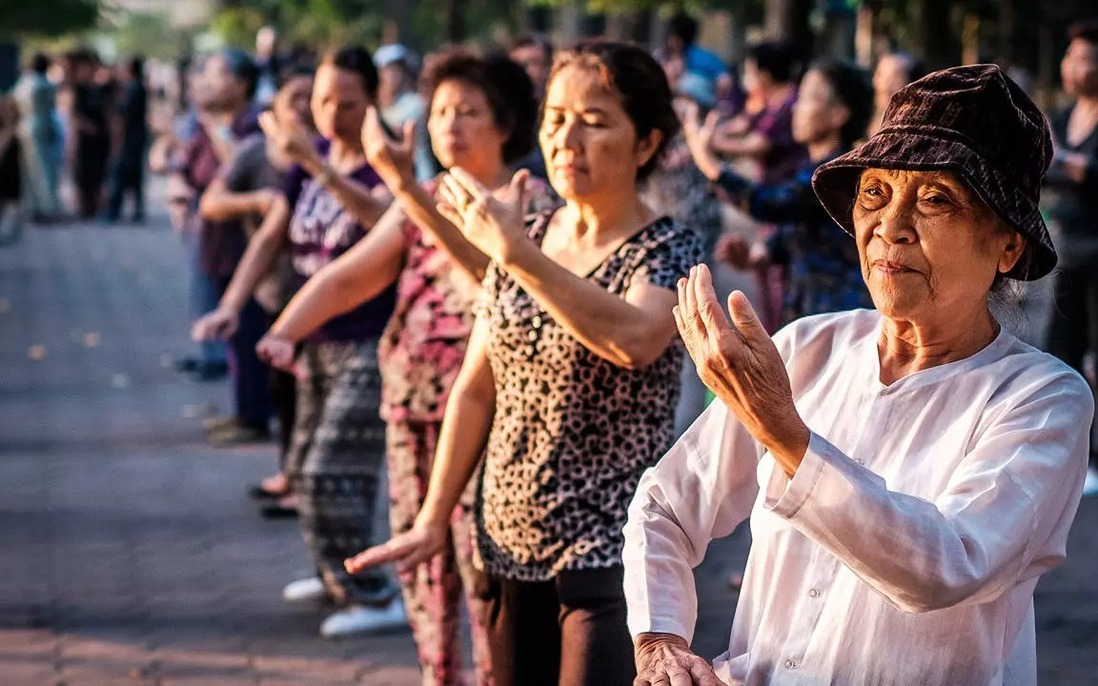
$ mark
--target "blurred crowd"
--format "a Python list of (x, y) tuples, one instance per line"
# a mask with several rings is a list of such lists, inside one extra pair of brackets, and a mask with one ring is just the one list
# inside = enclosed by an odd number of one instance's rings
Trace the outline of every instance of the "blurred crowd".
[[(543, 35), (522, 36), (502, 50), (452, 45), (420, 56), (406, 46), (348, 47), (322, 55), (283, 52), (271, 27), (260, 32), (255, 53), (226, 48), (185, 63), (174, 78), (149, 79), (139, 56), (112, 67), (86, 49), (59, 56), (34, 55), (13, 94), (0, 103), (0, 229), (10, 241), (22, 211), (38, 223), (66, 217), (59, 181), (71, 178), (76, 216), (118, 223), (128, 200), (133, 222), (144, 222), (146, 170), (167, 176), (170, 220), (188, 249), (196, 349), (178, 368), (202, 381), (231, 378), (233, 411), (205, 421), (211, 442), (225, 446), (278, 440), (280, 469), (250, 490), (268, 517), (299, 517), (317, 573), (286, 585), (286, 600), (333, 603), (321, 633), (333, 637), (411, 623), (428, 683), (458, 682), (460, 604), (493, 606), (497, 623), (472, 627), (479, 684), (491, 682), (488, 647), (517, 641), (534, 607), (562, 608), (584, 593), (537, 586), (573, 570), (620, 569), (599, 556), (619, 546), (625, 506), (641, 466), (627, 453), (615, 464), (600, 457), (636, 449), (650, 462), (702, 412), (708, 394), (672, 339), (674, 323), (640, 324), (692, 263), (724, 264), (752, 280), (755, 306), (769, 333), (802, 316), (872, 307), (856, 245), (831, 219), (811, 189), (814, 171), (877, 132), (892, 95), (925, 73), (918, 59), (902, 52), (880, 54), (872, 74), (839, 59), (803, 64), (788, 44), (756, 42), (736, 66), (698, 45), (697, 20), (677, 14), (657, 51), (601, 46), (556, 51)], [(1098, 22), (1073, 26), (1061, 72), (1068, 108), (1049, 113), (1057, 149), (1043, 204), (1062, 254), (1040, 345), (1094, 381), (1098, 212), (1089, 201), (1098, 181)], [(442, 553), (418, 572), (348, 571), (342, 561), (375, 544), (374, 514), (387, 506), (393, 533), (418, 532), (425, 506), (442, 502), (451, 510)], [(527, 216), (525, 229), (550, 262), (520, 256), (504, 228), (472, 216)], [(437, 463), (467, 465), (447, 501), (430, 478)], [(540, 509), (529, 503), (531, 489), (548, 485), (581, 504)], [(593, 592), (621, 581), (595, 574), (583, 582)], [(618, 446), (604, 445), (601, 417), (611, 417)], [(533, 456), (534, 468), (504, 464), (507, 453)], [(170, 104), (170, 124), (158, 124), (151, 104)], [(601, 488), (598, 505), (570, 469)], [(486, 590), (474, 567), (506, 581)], [(1085, 492), (1098, 493), (1093, 454)]]

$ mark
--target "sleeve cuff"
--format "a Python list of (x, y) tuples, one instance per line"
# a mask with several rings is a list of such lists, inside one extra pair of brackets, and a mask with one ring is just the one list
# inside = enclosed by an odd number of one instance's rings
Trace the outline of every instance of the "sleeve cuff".
[(784, 518), (792, 518), (812, 494), (827, 463), (823, 455), (831, 445), (826, 440), (813, 432), (810, 436), (809, 446), (794, 476), (790, 479), (775, 462), (772, 468), (771, 476), (766, 486), (765, 500), (763, 504), (765, 508)]
[(726, 164), (722, 163), (720, 172), (715, 182), (718, 185), (730, 195), (738, 197), (744, 195), (751, 186), (751, 182), (746, 179), (735, 172)]

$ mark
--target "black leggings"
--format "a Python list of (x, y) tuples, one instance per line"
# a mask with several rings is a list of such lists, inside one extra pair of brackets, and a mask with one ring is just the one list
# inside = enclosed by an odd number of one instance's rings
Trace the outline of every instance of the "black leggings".
[(495, 686), (631, 686), (636, 676), (633, 648), (626, 624), (626, 605), (623, 589), (623, 568), (563, 572), (553, 580), (541, 582), (514, 581), (482, 574), (477, 592), (485, 601)]
[[(1083, 362), (1087, 352), (1098, 349), (1093, 323), (1098, 315), (1098, 265), (1089, 263), (1085, 265), (1062, 269), (1055, 275), (1054, 301), (1049, 323), (1045, 350), (1054, 355), (1081, 374), (1083, 373)], [(1090, 462), (1091, 467), (1098, 467), (1098, 448), (1092, 439)]]

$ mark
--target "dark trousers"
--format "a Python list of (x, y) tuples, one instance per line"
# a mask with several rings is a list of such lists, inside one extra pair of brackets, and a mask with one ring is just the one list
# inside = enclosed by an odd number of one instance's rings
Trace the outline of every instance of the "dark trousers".
[(99, 211), (102, 197), (104, 183), (106, 179), (109, 153), (109, 141), (104, 139), (80, 137), (75, 152), (75, 162), (73, 172), (73, 180), (76, 187), (80, 216), (85, 219), (94, 218)]
[(279, 427), (280, 465), (280, 472), (286, 473), (286, 462), (293, 434), (293, 430), (296, 414), (296, 378), (292, 374), (271, 366), (269, 382), (271, 397)]
[[(1098, 351), (1098, 341), (1095, 336), (1096, 320), (1098, 316), (1098, 265), (1093, 263), (1064, 269), (1056, 273), (1054, 285), (1054, 301), (1047, 334), (1046, 350), (1080, 373), (1083, 374), (1083, 361), (1088, 351)], [(1092, 434), (1090, 465), (1098, 468), (1098, 453)]]
[(123, 149), (113, 171), (109, 191), (106, 218), (112, 221), (120, 219), (125, 196), (132, 195), (133, 217), (136, 222), (144, 219), (144, 172), (145, 160), (143, 143), (139, 141), (125, 143)]
[(626, 625), (626, 605), (623, 589), (623, 568), (601, 570), (565, 571), (551, 581), (537, 582), (515, 581), (482, 574), (477, 594), (485, 601), (495, 686), (631, 686), (636, 676), (633, 647)]
[[(254, 299), (250, 299), (240, 314), (239, 326), (236, 332), (229, 340), (228, 358), (233, 385), (237, 417), (243, 424), (261, 429), (268, 429), (271, 415), (271, 399), (269, 385), (269, 367), (258, 358), (256, 345), (267, 329), (269, 319), (267, 314)], [(229, 281), (223, 280), (218, 283), (219, 298), (223, 296)]]

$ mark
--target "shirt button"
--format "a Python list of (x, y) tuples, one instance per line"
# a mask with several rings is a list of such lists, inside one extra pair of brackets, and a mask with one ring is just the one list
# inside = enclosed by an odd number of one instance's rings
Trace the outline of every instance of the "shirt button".
[(858, 465), (865, 466), (865, 460), (861, 459), (855, 459), (855, 461)]
[(797, 668), (797, 664), (791, 659), (787, 659), (784, 663), (785, 667), (790, 670), (794, 670)]
[(541, 327), (543, 322), (540, 316), (537, 315), (532, 318), (531, 323), (532, 327), (536, 329)]
[(817, 589), (814, 588), (809, 590), (809, 596), (813, 598), (815, 598), (819, 597), (820, 593), (821, 592)]
[(528, 332), (528, 339), (531, 341), (535, 341), (539, 338), (539, 334), (536, 330), (532, 330)]

